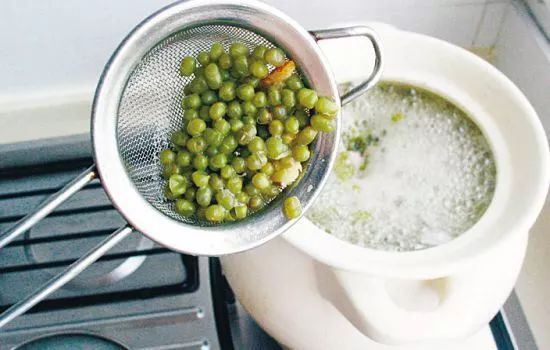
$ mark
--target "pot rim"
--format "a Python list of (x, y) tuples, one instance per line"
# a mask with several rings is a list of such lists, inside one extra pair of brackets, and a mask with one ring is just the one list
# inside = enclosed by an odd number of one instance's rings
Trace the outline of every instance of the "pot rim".
[[(323, 263), (338, 268), (400, 278), (434, 278), (445, 276), (518, 235), (526, 235), (543, 207), (550, 180), (550, 159), (547, 139), (541, 123), (535, 111), (521, 91), (502, 73), (486, 61), (463, 49), (447, 42), (424, 35), (394, 29), (388, 26), (369, 25), (379, 32), (387, 60), (381, 81), (397, 82), (415, 86), (436, 93), (463, 109), (482, 130), (492, 148), (497, 168), (497, 182), (492, 202), (480, 220), (466, 232), (447, 243), (422, 250), (403, 252), (391, 252), (357, 246), (328, 234), (305, 218), (281, 236), (294, 246)], [(521, 122), (515, 131), (511, 123)]]

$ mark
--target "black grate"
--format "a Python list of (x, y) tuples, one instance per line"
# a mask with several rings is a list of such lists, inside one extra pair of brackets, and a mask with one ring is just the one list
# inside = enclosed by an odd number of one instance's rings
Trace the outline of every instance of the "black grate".
[[(6, 309), (28, 292), (33, 291), (54, 275), (76, 260), (81, 255), (119, 227), (125, 222), (111, 205), (98, 181), (94, 181), (61, 206), (53, 213), (19, 239), (0, 251), (0, 312)], [(193, 292), (199, 287), (198, 262), (196, 257), (181, 255), (150, 243), (147, 249), (136, 249), (136, 243), (141, 235), (137, 233), (121, 243), (83, 273), (92, 275), (106, 271), (132, 257), (146, 257), (141, 266), (128, 277), (115, 283), (91, 287), (74, 287), (62, 289), (35, 307), (29, 312), (41, 312), (67, 308), (144, 299)], [(0, 161), (0, 232), (5, 230), (35, 207), (45, 198), (55, 192), (92, 163), (87, 137), (73, 137), (54, 142), (40, 142), (3, 146)], [(170, 271), (151, 273), (148, 268), (160, 264), (170, 264)], [(39, 157), (33, 150), (39, 151)]]

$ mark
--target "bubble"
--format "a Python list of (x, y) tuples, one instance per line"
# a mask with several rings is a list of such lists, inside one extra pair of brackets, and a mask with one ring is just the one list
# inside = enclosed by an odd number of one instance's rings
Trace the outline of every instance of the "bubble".
[[(368, 166), (364, 172), (357, 171), (353, 179), (343, 183), (332, 174), (323, 191), (306, 216), (337, 237), (358, 245), (391, 251), (403, 251), (423, 249), (450, 241), (464, 232), (480, 219), (492, 198), (496, 181), (496, 169), (490, 147), (478, 127), (459, 109), (420, 89), (388, 84), (373, 88), (366, 94), (344, 108), (342, 120), (344, 134), (355, 132), (381, 135), (379, 145), (368, 147), (369, 161)], [(397, 122), (391, 122), (391, 116), (398, 112), (404, 113), (405, 118)], [(351, 156), (357, 168), (361, 162), (361, 155)]]

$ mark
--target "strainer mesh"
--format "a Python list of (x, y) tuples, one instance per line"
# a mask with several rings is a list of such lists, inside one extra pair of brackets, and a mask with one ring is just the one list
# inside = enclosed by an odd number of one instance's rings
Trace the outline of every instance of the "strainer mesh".
[(226, 25), (204, 25), (176, 33), (163, 40), (157, 45), (141, 60), (128, 80), (119, 105), (117, 126), (118, 148), (129, 176), (138, 190), (145, 199), (158, 210), (176, 220), (185, 221), (182, 217), (176, 213), (173, 202), (167, 201), (164, 196), (164, 190), (166, 183), (162, 176), (162, 168), (159, 162), (159, 153), (170, 146), (170, 135), (183, 126), (183, 110), (180, 103), (184, 96), (183, 89), (193, 78), (179, 76), (179, 66), (183, 57), (190, 55), (195, 56), (202, 51), (208, 51), (214, 42), (220, 42), (227, 51), (232, 43), (239, 41), (252, 48), (260, 44), (270, 47), (275, 46), (263, 37), (247, 29)]

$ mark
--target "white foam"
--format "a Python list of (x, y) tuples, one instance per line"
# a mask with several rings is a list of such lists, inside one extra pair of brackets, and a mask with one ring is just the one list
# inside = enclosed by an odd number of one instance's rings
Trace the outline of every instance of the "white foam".
[[(380, 138), (380, 142), (367, 148), (369, 163), (363, 171), (358, 170), (363, 162), (363, 156), (357, 152), (348, 152), (347, 162), (354, 166), (356, 173), (350, 180), (342, 181), (332, 173), (324, 190), (307, 216), (328, 231), (338, 237), (359, 245), (380, 249), (401, 251), (422, 249), (447, 242), (464, 232), (479, 220), (492, 199), (496, 178), (494, 160), (488, 144), (480, 130), (464, 113), (441, 98), (411, 88), (395, 85), (388, 85), (375, 88), (343, 110), (344, 141), (357, 131), (362, 135), (369, 133)], [(398, 121), (392, 121), (392, 116), (399, 112), (405, 117)], [(341, 144), (341, 151), (345, 151), (345, 146)]]

